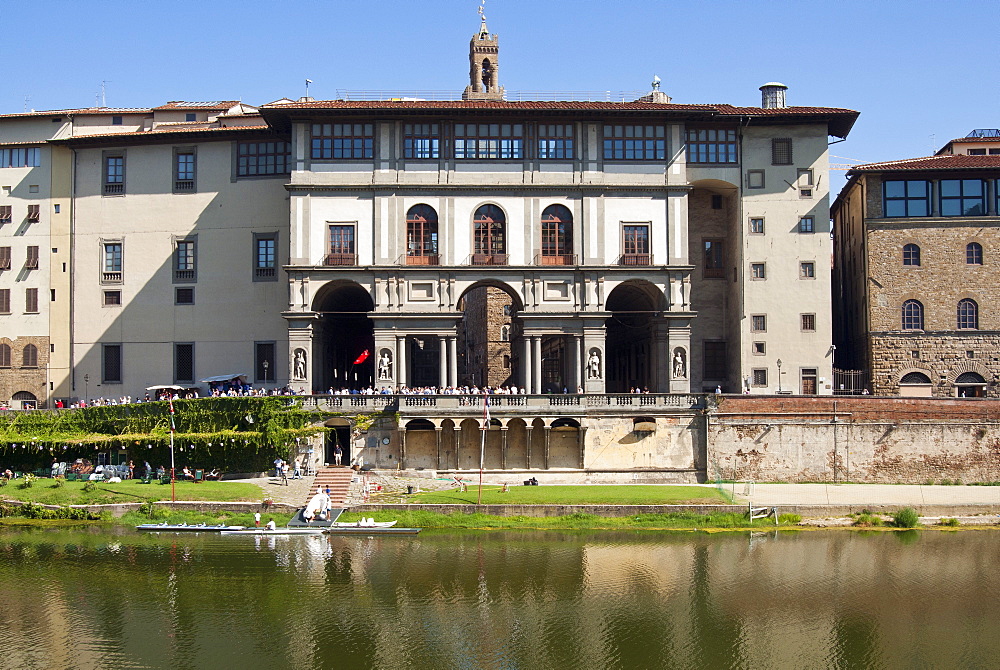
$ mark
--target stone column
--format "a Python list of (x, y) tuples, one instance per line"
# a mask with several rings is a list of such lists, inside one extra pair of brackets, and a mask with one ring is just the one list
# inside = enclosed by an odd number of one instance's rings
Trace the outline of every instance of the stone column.
[(574, 385), (571, 391), (575, 393), (578, 387), (583, 387), (584, 383), (583, 370), (582, 343), (582, 336), (575, 333), (572, 337), (572, 363), (573, 361), (571, 383)]
[[(313, 380), (319, 373), (320, 367), (314, 356), (314, 313), (305, 313), (294, 317), (288, 317), (288, 373), (289, 385), (296, 390), (303, 389), (309, 394), (313, 389)], [(275, 380), (277, 383), (279, 373), (275, 366)]]
[(586, 435), (587, 429), (585, 426), (581, 426), (578, 432), (579, 440), (579, 466), (581, 469), (585, 469), (586, 441)]
[[(671, 375), (669, 389), (670, 393), (691, 393), (691, 387), (690, 381), (691, 375), (690, 365), (691, 339), (691, 330), (687, 322), (670, 323), (668, 331), (668, 344), (671, 357), (678, 349), (682, 350), (686, 365), (685, 376), (681, 377), (675, 374)], [(671, 373), (676, 372), (671, 369)]]
[(436, 438), (436, 469), (439, 470), (441, 469), (442, 441), (442, 434), (443, 428), (440, 424), (435, 426)]
[(401, 469), (405, 468), (406, 442), (406, 430), (404, 426), (399, 426), (400, 441), (400, 445), (399, 466)]
[(531, 393), (540, 394), (542, 391), (542, 353), (541, 344), (542, 340), (541, 336), (535, 336), (532, 338), (533, 358), (533, 383), (531, 387)]
[(501, 426), (501, 469), (507, 469), (507, 442), (508, 428), (505, 426)]
[(522, 338), (523, 353), (521, 365), (521, 369), (522, 377), (521, 384), (530, 394), (532, 391), (532, 371), (531, 338), (525, 334)]
[[(375, 347), (371, 354), (374, 359), (375, 377), (374, 386), (379, 389), (384, 386), (394, 388), (399, 378), (399, 368), (398, 343), (396, 335), (390, 329), (376, 329), (374, 333)], [(387, 376), (383, 377), (383, 356), (388, 356)]]
[[(674, 371), (673, 358), (669, 344), (668, 329), (665, 321), (660, 320), (655, 322), (652, 327), (653, 352), (654, 358), (652, 380), (652, 391), (659, 393), (666, 393), (671, 391), (671, 381)], [(684, 362), (684, 368), (685, 378), (688, 378), (690, 373), (688, 369), (689, 357), (685, 351)]]
[(529, 469), (531, 468), (531, 450), (533, 426), (529, 421), (526, 425), (526, 446), (525, 444), (526, 452), (526, 468)]
[(549, 469), (549, 462), (550, 440), (551, 426), (547, 424), (544, 428), (544, 469)]
[(452, 336), (448, 338), (449, 352), (449, 386), (457, 387), (458, 383), (458, 377), (457, 373), (458, 369), (457, 360), (457, 336)]
[(447, 339), (443, 336), (438, 336), (439, 348), (439, 373), (438, 390), (440, 390), (447, 386), (448, 380), (448, 352)]
[(584, 388), (586, 393), (598, 393), (602, 394), (606, 392), (607, 366), (607, 360), (605, 342), (606, 332), (604, 326), (600, 327), (589, 327), (584, 329), (583, 338), (583, 370), (585, 381)]
[(407, 350), (407, 337), (403, 335), (398, 337), (397, 342), (398, 347), (397, 360), (397, 383), (401, 386), (407, 385), (409, 377), (408, 373)]

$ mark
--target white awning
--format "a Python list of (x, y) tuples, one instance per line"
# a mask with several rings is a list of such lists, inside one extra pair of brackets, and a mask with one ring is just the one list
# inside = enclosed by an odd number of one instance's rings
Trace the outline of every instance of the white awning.
[(145, 388), (147, 391), (158, 390), (184, 390), (186, 387), (175, 385), (156, 385)]
[(223, 382), (230, 381), (237, 378), (242, 378), (246, 377), (246, 373), (238, 373), (236, 374), (232, 374), (215, 376), (206, 378), (198, 381), (201, 383), (206, 383)]

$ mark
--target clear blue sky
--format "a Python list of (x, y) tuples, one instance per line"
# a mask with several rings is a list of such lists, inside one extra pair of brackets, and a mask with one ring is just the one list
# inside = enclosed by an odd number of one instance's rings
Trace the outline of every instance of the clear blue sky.
[[(730, 1), (486, 0), (489, 29), (501, 35), (500, 82), (510, 91), (647, 90), (655, 73), (675, 102), (760, 105), (758, 86), (773, 79), (789, 85), (788, 104), (853, 108), (862, 114), (848, 141), (832, 147), (832, 155), (868, 162), (929, 154), (946, 141), (979, 127), (1000, 127), (1000, 81), (997, 45), (1000, 5), (996, 0)], [(463, 90), (468, 78), (467, 45), (478, 24), (475, 0), (301, 0), (278, 2), (213, 0), (198, 2), (8, 0), (0, 10), (5, 39), (0, 54), (4, 74), (0, 95), (0, 113), (21, 112), (25, 107), (39, 109), (93, 106), (102, 81), (107, 81), (107, 105), (125, 107), (154, 106), (170, 100), (241, 99), (253, 105), (304, 94), (304, 79), (314, 80), (310, 93), (318, 99), (334, 98), (338, 89)]]

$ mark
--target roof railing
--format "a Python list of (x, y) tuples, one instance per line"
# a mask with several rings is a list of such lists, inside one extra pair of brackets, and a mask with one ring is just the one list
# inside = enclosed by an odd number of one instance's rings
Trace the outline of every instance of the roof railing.
[[(565, 101), (588, 102), (633, 102), (649, 93), (642, 91), (617, 91), (606, 90), (602, 91), (506, 91), (504, 101)], [(462, 101), (462, 92), (454, 90), (353, 90), (337, 89), (335, 99), (348, 101)]]

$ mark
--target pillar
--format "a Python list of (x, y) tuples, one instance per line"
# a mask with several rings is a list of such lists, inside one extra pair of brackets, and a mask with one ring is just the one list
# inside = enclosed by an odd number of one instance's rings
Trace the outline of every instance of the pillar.
[(397, 384), (400, 386), (406, 386), (408, 382), (407, 342), (407, 337), (404, 335), (398, 337), (397, 343), (398, 347), (397, 358)]
[(447, 339), (443, 336), (438, 336), (439, 348), (439, 370), (438, 391), (440, 391), (448, 385), (448, 352)]
[(443, 428), (440, 424), (435, 426), (436, 440), (436, 469), (441, 470), (442, 437)]
[[(607, 367), (607, 355), (605, 343), (606, 333), (604, 326), (599, 327), (588, 327), (584, 329), (583, 338), (583, 362), (582, 369), (585, 381), (584, 387), (586, 393), (606, 393)], [(599, 363), (599, 370), (596, 376), (591, 373), (590, 359), (593, 354), (597, 356)]]
[(449, 386), (454, 387), (458, 387), (458, 377), (457, 373), (458, 369), (457, 356), (457, 336), (452, 336), (448, 338), (449, 352)]
[(406, 440), (406, 430), (405, 426), (399, 426), (400, 438), (400, 449), (399, 462), (398, 464), (401, 469), (405, 468)]
[(531, 468), (531, 450), (532, 438), (533, 426), (529, 421), (526, 425), (526, 468), (529, 469)]
[[(314, 354), (314, 317), (313, 313), (308, 313), (288, 319), (288, 373), (289, 385), (296, 390), (302, 389), (309, 393), (313, 391), (313, 380), (322, 375), (317, 358)], [(278, 370), (274, 369), (276, 383), (280, 374)]]
[(671, 374), (675, 371), (670, 370), (671, 375), (669, 389), (670, 393), (691, 393), (691, 373), (691, 330), (686, 321), (681, 326), (671, 323), (668, 329), (668, 340), (667, 347), (671, 357), (673, 351), (678, 348), (683, 349), (687, 364), (686, 376), (681, 377)]
[(585, 468), (586, 437), (587, 428), (581, 425), (578, 432), (579, 440), (579, 466), (581, 470)]
[(507, 426), (501, 426), (501, 469), (507, 469), (507, 440), (508, 430)]
[(526, 388), (529, 393), (533, 392), (531, 380), (532, 376), (532, 371), (531, 338), (525, 335), (522, 338), (523, 353), (521, 367), (522, 367), (521, 374), (522, 378), (521, 383), (522, 387)]
[(584, 386), (582, 347), (582, 339), (581, 335), (574, 334), (572, 336), (572, 350), (571, 354), (572, 362), (572, 373), (570, 382), (573, 385), (571, 391), (575, 393), (577, 389)]
[(545, 425), (544, 428), (544, 469), (549, 469), (550, 434), (551, 430), (551, 425)]
[[(652, 329), (653, 354), (654, 356), (652, 382), (652, 388), (653, 392), (665, 393), (670, 392), (672, 387), (671, 379), (673, 375), (673, 363), (668, 334), (667, 324), (661, 320), (653, 324)], [(686, 374), (690, 376), (690, 371), (686, 369)], [(685, 359), (688, 364), (690, 357)]]
[(531, 393), (538, 394), (542, 393), (542, 367), (541, 336), (535, 336), (532, 338), (533, 358), (533, 383), (531, 387)]

